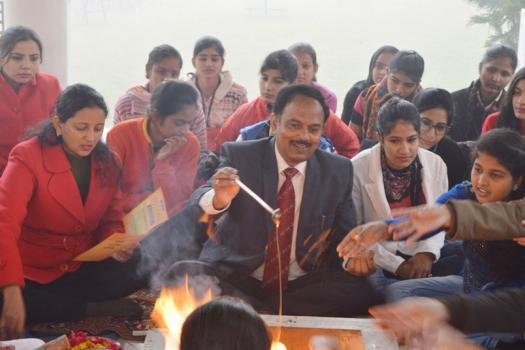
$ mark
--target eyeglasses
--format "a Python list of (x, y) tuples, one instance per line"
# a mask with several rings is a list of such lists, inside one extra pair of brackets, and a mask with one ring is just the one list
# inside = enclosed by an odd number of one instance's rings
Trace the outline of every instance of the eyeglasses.
[(425, 132), (429, 132), (432, 128), (435, 130), (436, 134), (442, 134), (446, 133), (449, 129), (449, 126), (445, 123), (441, 123), (433, 124), (432, 121), (426, 118), (421, 118), (421, 130)]

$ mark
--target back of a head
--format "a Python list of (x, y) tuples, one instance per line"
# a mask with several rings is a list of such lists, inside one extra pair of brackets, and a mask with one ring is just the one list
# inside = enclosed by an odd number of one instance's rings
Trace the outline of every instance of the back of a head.
[(434, 108), (440, 108), (445, 110), (448, 116), (447, 121), (447, 125), (450, 125), (452, 122), (454, 114), (454, 106), (451, 94), (447, 90), (439, 88), (426, 88), (415, 96), (413, 103), (416, 107), (419, 113), (421, 113)]
[(393, 58), (391, 62), (389, 67), (390, 73), (395, 73), (399, 72), (404, 74), (408, 76), (411, 80), (417, 83), (420, 82), (424, 72), (424, 59), (416, 51), (410, 50), (402, 50), (397, 53)]
[(298, 68), (297, 60), (291, 52), (287, 50), (279, 50), (271, 53), (265, 58), (261, 66), (260, 70), (260, 74), (262, 74), (266, 71), (270, 69), (274, 69), (279, 71), (284, 79), (291, 84), (296, 80)]
[(379, 134), (384, 136), (389, 134), (394, 127), (399, 121), (413, 125), (415, 130), (418, 132), (420, 131), (420, 116), (415, 106), (410, 102), (396, 97), (392, 97), (379, 109), (376, 125), (377, 130)]
[(203, 305), (192, 312), (185, 321), (182, 329), (180, 345), (180, 350), (269, 350), (271, 346), (271, 339), (265, 324), (261, 318), (252, 307), (241, 301), (228, 298), (220, 298)]
[(185, 82), (180, 81), (170, 80), (159, 85), (155, 90), (152, 95), (150, 103), (150, 112), (157, 112), (162, 120), (163, 119), (168, 116), (176, 113), (188, 106), (194, 106), (197, 104), (198, 94), (196, 90), (192, 86)]

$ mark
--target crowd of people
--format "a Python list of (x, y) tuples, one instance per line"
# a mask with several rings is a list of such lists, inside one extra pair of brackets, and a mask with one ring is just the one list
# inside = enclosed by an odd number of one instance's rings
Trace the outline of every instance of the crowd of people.
[[(100, 94), (85, 84), (72, 84), (63, 90), (55, 76), (38, 71), (43, 58), (42, 41), (32, 29), (20, 26), (7, 28), (0, 39), (0, 163), (0, 340), (21, 336), (26, 323), (75, 320), (112, 310), (103, 304), (152, 285), (153, 277), (163, 285), (174, 285), (184, 276), (209, 276), (219, 284), (220, 294), (239, 298), (261, 312), (316, 316), (355, 317), (370, 313), (403, 342), (415, 347), (435, 346), (439, 348), (523, 346), (524, 315), (525, 257), (522, 199), (525, 193), (525, 67), (518, 70), (515, 50), (499, 43), (488, 48), (479, 64), (479, 75), (467, 88), (451, 93), (440, 87), (423, 87), (424, 59), (418, 52), (385, 45), (372, 54), (367, 78), (352, 85), (344, 99), (341, 117), (337, 115), (337, 96), (317, 81), (318, 63), (315, 48), (304, 42), (267, 54), (259, 70), (259, 95), (249, 102), (245, 88), (233, 79), (233, 73), (223, 70), (226, 51), (219, 39), (209, 36), (197, 39), (191, 60), (195, 72), (180, 80), (183, 57), (171, 44), (153, 47), (146, 60), (144, 84), (129, 88), (110, 112)], [(117, 252), (102, 262), (77, 262), (74, 258), (116, 232), (124, 232), (122, 217), (160, 187), (164, 196), (169, 219), (137, 247)], [(256, 348), (269, 349), (270, 336), (251, 307), (222, 298), (188, 317), (181, 346), (208, 341), (201, 332), (220, 323), (226, 333), (240, 328)], [(221, 323), (226, 309), (255, 326), (254, 330)], [(241, 181), (280, 214), (278, 220), (239, 186)], [(108, 113), (114, 122), (104, 141), (102, 137)], [(492, 311), (505, 323), (490, 322)]]

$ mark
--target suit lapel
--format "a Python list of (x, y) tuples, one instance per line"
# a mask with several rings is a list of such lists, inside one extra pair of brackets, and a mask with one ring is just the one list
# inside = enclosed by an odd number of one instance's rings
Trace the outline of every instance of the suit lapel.
[(60, 145), (56, 146), (43, 146), (43, 157), (46, 169), (51, 173), (51, 176), (48, 185), (48, 190), (51, 195), (61, 206), (78, 220), (83, 223), (85, 223), (85, 214), (77, 184), (72, 174), (69, 162), (62, 147)]
[(320, 196), (319, 192), (321, 188), (320, 181), (321, 178), (319, 162), (317, 158), (317, 151), (307, 162), (304, 186), (303, 189), (303, 194), (301, 203), (300, 216), (298, 224), (298, 236), (299, 236), (303, 228), (308, 226), (308, 222), (314, 218), (314, 213), (313, 211), (315, 204), (319, 202)]
[[(275, 139), (272, 138), (265, 149), (262, 161), (263, 183), (263, 199), (273, 208), (277, 208), (277, 197), (278, 175), (277, 161), (275, 154)], [(270, 236), (273, 228), (273, 223), (271, 217), (267, 216), (265, 222), (267, 228), (268, 236)]]

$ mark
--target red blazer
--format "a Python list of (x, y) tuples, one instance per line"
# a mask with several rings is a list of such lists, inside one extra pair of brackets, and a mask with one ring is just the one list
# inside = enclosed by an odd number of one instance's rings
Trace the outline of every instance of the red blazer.
[(51, 75), (43, 73), (37, 73), (34, 80), (23, 85), (17, 94), (0, 73), (0, 175), (1, 175), (7, 163), (9, 153), (14, 146), (25, 134), (28, 128), (49, 117), (54, 113), (54, 108), (57, 98), (61, 92), (61, 88), (57, 78)]
[(3, 175), (0, 179), (0, 287), (13, 284), (24, 286), (24, 278), (44, 284), (54, 281), (67, 272), (77, 270), (80, 264), (71, 260), (114, 232), (123, 232), (122, 217), (118, 186), (119, 168), (100, 169), (103, 165), (92, 159), (90, 187), (85, 205), (82, 202), (79, 190), (71, 171), (69, 162), (61, 145), (53, 146), (43, 146), (34, 138), (19, 144), (13, 148)]

